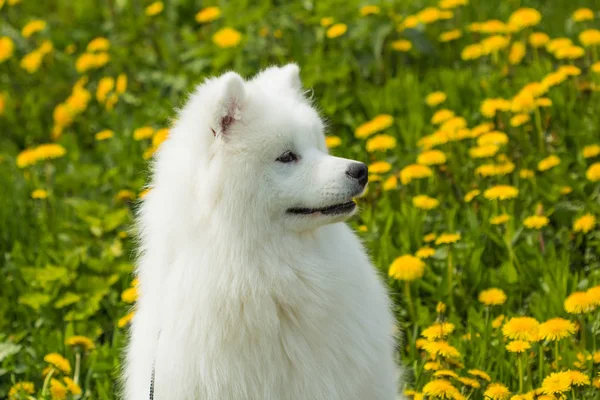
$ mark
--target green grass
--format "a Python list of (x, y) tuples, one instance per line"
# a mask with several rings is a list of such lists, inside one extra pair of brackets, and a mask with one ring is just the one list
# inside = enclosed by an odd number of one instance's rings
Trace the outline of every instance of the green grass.
[[(50, 378), (44, 387), (45, 354), (58, 352), (80, 367), (77, 377), (85, 398), (115, 399), (121, 350), (126, 343), (126, 328), (117, 325), (132, 307), (121, 299), (121, 293), (131, 286), (135, 243), (132, 225), (136, 202), (117, 196), (124, 189), (138, 195), (147, 180), (147, 162), (142, 155), (151, 147), (151, 139), (133, 140), (134, 130), (144, 126), (167, 128), (186, 95), (205, 77), (232, 69), (247, 77), (272, 64), (298, 62), (305, 87), (310, 89), (322, 114), (329, 122), (329, 135), (340, 137), (342, 144), (331, 153), (367, 162), (388, 161), (393, 168), (380, 176), (382, 182), (397, 174), (424, 152), (418, 141), (438, 129), (429, 121), (437, 109), (447, 108), (466, 119), (469, 129), (489, 120), (510, 139), (499, 151), (516, 166), (509, 174), (487, 177), (475, 174), (476, 167), (497, 159), (471, 159), (468, 150), (476, 145), (476, 139), (453, 141), (434, 147), (447, 155), (445, 166), (432, 166), (433, 176), (384, 190), (381, 182), (372, 182), (351, 225), (358, 230), (383, 278), (388, 281), (403, 341), (398, 351), (407, 371), (406, 388), (421, 393), (435, 372), (424, 368), (432, 355), (417, 346), (423, 330), (436, 322), (451, 322), (456, 329), (445, 339), (460, 352), (460, 358), (438, 357), (442, 368), (467, 377), (469, 369), (481, 369), (516, 395), (521, 387), (516, 356), (504, 348), (510, 341), (490, 322), (498, 316), (531, 316), (541, 322), (558, 317), (578, 323), (578, 331), (559, 341), (541, 340), (523, 355), (522, 393), (541, 387), (543, 379), (553, 372), (579, 369), (591, 383), (565, 392), (566, 399), (598, 399), (599, 350), (600, 306), (582, 315), (567, 314), (563, 303), (570, 294), (600, 285), (600, 234), (597, 226), (588, 233), (574, 232), (573, 221), (584, 214), (600, 216), (599, 183), (586, 178), (586, 170), (599, 159), (582, 157), (583, 147), (600, 143), (600, 75), (591, 68), (599, 49), (586, 48), (585, 56), (570, 62), (558, 60), (543, 48), (536, 52), (529, 46), (521, 63), (508, 65), (508, 49), (470, 61), (461, 60), (461, 49), (487, 36), (467, 30), (469, 23), (497, 18), (504, 21), (519, 7), (534, 7), (543, 14), (540, 25), (511, 34), (511, 43), (524, 41), (533, 30), (571, 39), (577, 44), (581, 30), (600, 27), (599, 20), (574, 22), (570, 16), (579, 6), (598, 10), (598, 1), (476, 1), (455, 10), (453, 18), (397, 32), (404, 17), (436, 4), (432, 1), (382, 1), (380, 14), (360, 17), (360, 1), (222, 1), (222, 18), (200, 25), (193, 18), (201, 8), (200, 1), (170, 0), (158, 16), (144, 15), (149, 1), (110, 0), (30, 2), (0, 7), (0, 37), (10, 37), (15, 52), (0, 65), (0, 188), (0, 359), (0, 398), (6, 398), (14, 382), (34, 381), (36, 398), (50, 398)], [(511, 112), (499, 112), (493, 119), (482, 116), (480, 105), (486, 98), (512, 99), (525, 84), (535, 82), (569, 62), (583, 71), (547, 92), (553, 106), (540, 109), (540, 121), (532, 110), (531, 121), (517, 128), (510, 125)], [(91, 99), (56, 141), (67, 150), (64, 156), (19, 169), (15, 160), (22, 150), (53, 141), (53, 110), (68, 98), (76, 82), (85, 74)], [(393, 260), (423, 247), (426, 233), (460, 232), (461, 238), (456, 244), (435, 246), (435, 255), (427, 260), (423, 277), (409, 283), (410, 304), (405, 283), (387, 276)], [(394, 149), (369, 153), (354, 133), (357, 127), (383, 113), (395, 117), (392, 126), (381, 132), (397, 139)], [(110, 40), (109, 63), (80, 74), (74, 64), (92, 39), (101, 36)], [(111, 111), (95, 98), (99, 79), (125, 74), (129, 83)], [(483, 191), (497, 184), (513, 185), (520, 190), (515, 200), (491, 201), (480, 195), (468, 203), (463, 196), (472, 189)], [(55, 46), (35, 72), (29, 74), (19, 65), (22, 58), (46, 40)], [(220, 49), (210, 39), (222, 27), (232, 27), (242, 33), (242, 41), (234, 48)], [(97, 347), (76, 362), (77, 351), (64, 344), (71, 335), (86, 335)], [(504, 304), (487, 308), (477, 300), (480, 292), (489, 288), (501, 288), (508, 297)], [(329, 39), (319, 21), (325, 16), (348, 25), (345, 35)], [(454, 378), (448, 378), (461, 394), (472, 399), (484, 398), (487, 382), (474, 390)], [(411, 198), (422, 193), (437, 199), (441, 205), (430, 211), (417, 210)], [(45, 19), (48, 27), (26, 39), (21, 34), (22, 26), (34, 19)], [(549, 224), (539, 230), (524, 227), (524, 219), (537, 213), (549, 217)], [(537, 171), (538, 162), (553, 153), (562, 163), (546, 172)], [(426, 95), (440, 89), (448, 99), (436, 108), (425, 104)], [(452, 43), (439, 43), (439, 33), (460, 28), (464, 36)], [(410, 39), (413, 48), (406, 53), (392, 50), (392, 41)], [(505, 211), (511, 218), (507, 225), (493, 226), (488, 220)], [(102, 142), (93, 135), (106, 129), (114, 130), (114, 137)], [(45, 199), (31, 199), (32, 191), (44, 188), (50, 195)], [(535, 170), (533, 179), (520, 178), (521, 169)], [(448, 307), (444, 313), (435, 312), (439, 301)], [(573, 188), (570, 194), (559, 193), (564, 185)], [(54, 368), (51, 379), (66, 376)]]

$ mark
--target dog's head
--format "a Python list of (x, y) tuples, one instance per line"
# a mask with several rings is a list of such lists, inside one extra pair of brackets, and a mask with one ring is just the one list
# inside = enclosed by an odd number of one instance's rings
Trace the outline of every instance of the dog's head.
[(181, 111), (179, 119), (158, 157), (155, 173), (160, 174), (161, 164), (174, 163), (192, 187), (192, 202), (203, 202), (207, 212), (229, 216), (234, 222), (245, 215), (288, 229), (299, 231), (309, 230), (330, 223), (342, 221), (352, 215), (357, 207), (352, 199), (364, 191), (368, 178), (367, 167), (362, 163), (329, 155), (325, 146), (323, 121), (304, 95), (297, 65), (291, 64), (282, 67), (272, 67), (246, 82), (236, 73), (230, 72), (208, 81), (199, 87)]

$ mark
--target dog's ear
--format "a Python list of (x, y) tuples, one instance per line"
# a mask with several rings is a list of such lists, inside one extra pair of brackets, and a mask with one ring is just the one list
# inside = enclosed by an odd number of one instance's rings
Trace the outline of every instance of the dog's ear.
[(241, 76), (233, 72), (229, 72), (221, 76), (222, 84), (222, 90), (216, 108), (213, 126), (211, 126), (214, 136), (226, 136), (232, 125), (237, 121), (241, 119), (242, 110), (242, 106), (246, 96), (245, 83)]
[(302, 96), (302, 85), (299, 74), (300, 68), (295, 64), (291, 63), (281, 67), (273, 66), (266, 69), (259, 73), (254, 79), (254, 81), (260, 84), (265, 91), (293, 93), (291, 94)]
[(281, 83), (290, 87), (291, 89), (300, 93), (302, 90), (302, 85), (300, 77), (300, 69), (297, 64), (291, 63), (280, 68), (280, 71), (279, 71), (282, 82)]

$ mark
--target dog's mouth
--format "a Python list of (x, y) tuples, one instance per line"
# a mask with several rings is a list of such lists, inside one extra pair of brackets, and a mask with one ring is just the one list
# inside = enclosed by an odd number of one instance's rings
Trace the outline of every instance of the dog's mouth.
[(320, 213), (324, 215), (334, 215), (347, 214), (353, 211), (356, 207), (356, 203), (352, 200), (351, 201), (322, 208), (305, 208), (297, 207), (288, 209), (287, 213), (298, 215), (307, 215), (311, 214)]

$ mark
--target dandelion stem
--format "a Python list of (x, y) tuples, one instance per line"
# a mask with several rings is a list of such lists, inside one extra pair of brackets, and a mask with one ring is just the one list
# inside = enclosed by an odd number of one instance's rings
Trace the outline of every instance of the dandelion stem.
[(559, 353), (559, 344), (557, 339), (555, 342), (555, 357), (556, 369), (558, 369)]
[(55, 368), (51, 368), (51, 369), (44, 380), (44, 381), (42, 389), (42, 397), (46, 395), (47, 393), (48, 387), (49, 381), (50, 383), (51, 378), (55, 371)]
[(522, 356), (520, 353), (518, 356), (518, 363), (519, 383), (519, 393), (523, 393), (523, 371), (522, 360)]
[(77, 349), (76, 354), (76, 359), (74, 373), (74, 377), (73, 379), (75, 384), (78, 384), (79, 382), (80, 371), (81, 357), (81, 350), (79, 349)]
[(538, 139), (539, 143), (538, 143), (540, 151), (543, 155), (545, 152), (545, 150), (544, 135), (539, 107), (535, 107), (535, 120), (536, 128), (538, 132)]
[(584, 351), (586, 350), (586, 337), (585, 320), (583, 315), (581, 313), (579, 317), (580, 319), (581, 341), (581, 344)]
[(448, 261), (447, 270), (448, 288), (449, 304), (453, 306), (452, 291), (452, 279), (453, 265), (452, 252), (452, 248), (450, 245), (448, 248)]
[(414, 304), (412, 300), (410, 288), (409, 281), (404, 281), (405, 287), (405, 293), (407, 301), (409, 307), (409, 311), (414, 322), (414, 319), (416, 315), (415, 313)]
[(539, 378), (539, 383), (540, 385), (543, 380), (543, 376), (544, 376), (543, 370), (544, 350), (544, 346), (542, 342), (540, 342), (539, 361), (539, 366), (538, 370)]

